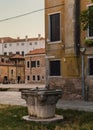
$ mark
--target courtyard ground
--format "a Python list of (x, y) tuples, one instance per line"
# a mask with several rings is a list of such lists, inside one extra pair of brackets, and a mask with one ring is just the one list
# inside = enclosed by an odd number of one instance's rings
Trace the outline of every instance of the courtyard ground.
[[(0, 88), (7, 88), (10, 90), (6, 91), (0, 91), (0, 104), (6, 104), (15, 105), (19, 105), (26, 106), (26, 104), (25, 99), (24, 101), (21, 97), (21, 92), (18, 91), (20, 87), (21, 88), (30, 88), (41, 87), (45, 87), (45, 85), (41, 85), (37, 84), (38, 85), (32, 84), (0, 84)], [(92, 111), (93, 113), (93, 102), (79, 101), (65, 101), (61, 99), (60, 99), (57, 104), (57, 106), (56, 104), (57, 108), (66, 109), (81, 110), (88, 111)]]

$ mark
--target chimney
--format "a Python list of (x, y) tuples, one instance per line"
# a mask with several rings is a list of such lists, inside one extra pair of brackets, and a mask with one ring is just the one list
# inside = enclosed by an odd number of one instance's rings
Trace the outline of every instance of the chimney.
[(1, 39), (1, 43), (4, 43), (4, 39)]
[(20, 40), (20, 37), (17, 37), (17, 40)]
[(26, 42), (28, 40), (28, 36), (26, 34), (25, 39)]
[(40, 40), (41, 36), (41, 34), (38, 34), (38, 40)]

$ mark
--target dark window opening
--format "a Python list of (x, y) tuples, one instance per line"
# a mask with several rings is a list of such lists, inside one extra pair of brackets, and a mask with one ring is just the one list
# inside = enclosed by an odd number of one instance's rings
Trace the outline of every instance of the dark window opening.
[(27, 76), (27, 80), (30, 80), (30, 76)]
[(33, 75), (33, 80), (35, 80), (35, 75)]
[(4, 58), (1, 58), (1, 62), (4, 62)]
[(37, 80), (40, 80), (40, 75), (38, 75), (37, 78)]
[(7, 44), (4, 44), (4, 48), (7, 48)]
[(11, 75), (13, 75), (13, 70), (11, 70)]
[(4, 52), (4, 55), (7, 55), (7, 52)]
[(60, 39), (60, 13), (56, 13), (58, 14), (54, 14), (50, 15), (50, 41), (52, 42), (61, 40)]
[(90, 37), (93, 36), (93, 6), (89, 6), (89, 35)]
[(22, 56), (24, 56), (24, 51), (22, 51)]
[(9, 55), (12, 55), (12, 52), (9, 52)]
[(20, 83), (21, 77), (19, 75), (17, 78), (17, 83)]
[(40, 61), (37, 61), (37, 67), (40, 67)]
[(89, 75), (93, 75), (93, 58), (89, 58)]
[(60, 70), (60, 61), (56, 60), (58, 61), (50, 61), (49, 65), (50, 67), (50, 76), (60, 76), (61, 75)]
[(17, 50), (16, 54), (20, 54), (19, 50), (18, 52)]
[(29, 68), (29, 61), (27, 61), (27, 68)]
[(36, 67), (36, 61), (31, 61), (31, 67)]

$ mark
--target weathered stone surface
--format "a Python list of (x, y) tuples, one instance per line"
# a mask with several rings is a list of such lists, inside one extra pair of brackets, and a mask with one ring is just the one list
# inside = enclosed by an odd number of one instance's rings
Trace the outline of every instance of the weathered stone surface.
[(55, 116), (55, 112), (56, 104), (59, 98), (61, 98), (62, 94), (62, 90), (50, 89), (45, 88), (41, 89), (38, 88), (34, 89), (22, 90), (21, 94), (23, 99), (25, 99), (27, 104), (28, 109), (28, 113), (30, 117), (42, 118), (46, 119), (47, 118), (51, 118)]

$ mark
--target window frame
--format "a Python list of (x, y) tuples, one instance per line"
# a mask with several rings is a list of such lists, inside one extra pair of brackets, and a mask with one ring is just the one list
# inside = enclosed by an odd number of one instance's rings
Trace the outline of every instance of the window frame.
[(36, 81), (36, 78), (34, 74), (32, 77), (33, 82), (34, 81)]
[(21, 51), (16, 51), (16, 55), (17, 53), (19, 56), (20, 52)]
[(26, 68), (30, 68), (30, 61), (26, 61)]
[(37, 75), (37, 81), (40, 81), (41, 80), (40, 75)]
[[(49, 73), (49, 77), (61, 77), (61, 61), (60, 59), (55, 59), (53, 60), (49, 60)], [(59, 61), (60, 65), (59, 63), (60, 68), (59, 71), (60, 74), (58, 75), (51, 74), (52, 72), (50, 70), (51, 69), (50, 66), (50, 62), (53, 62), (51, 61), (56, 62), (54, 61)]]
[(5, 48), (7, 48), (7, 44), (5, 42), (4, 47)]
[[(93, 39), (93, 36), (90, 36), (89, 33), (89, 28), (88, 26), (87, 33), (87, 38), (92, 39)], [(89, 9), (89, 7), (93, 6), (93, 4), (89, 4), (88, 6), (87, 4), (87, 9)]]
[(36, 65), (36, 67), (40, 67), (40, 62), (41, 61), (37, 60)]
[[(48, 39), (47, 39), (49, 43), (56, 43), (60, 42), (61, 43), (61, 33), (62, 35), (61, 28), (61, 18), (62, 20), (61, 15), (61, 11), (57, 12), (56, 12), (48, 14)], [(51, 41), (51, 30), (50, 26), (51, 28), (50, 17), (51, 16), (56, 14), (59, 14), (60, 18), (59, 16), (60, 20), (60, 26), (59, 24), (60, 28), (60, 31), (59, 29), (60, 35), (60, 37), (59, 35), (60, 39), (59, 40)]]
[(27, 75), (27, 81), (30, 81), (30, 77), (31, 76)]
[(23, 57), (25, 55), (24, 51), (22, 51), (21, 54)]
[(13, 77), (14, 72), (13, 68), (12, 70), (11, 68), (11, 74)]
[(90, 59), (93, 59), (93, 56), (89, 56), (88, 59), (88, 76), (93, 77), (93, 75), (90, 75), (90, 73), (89, 62)]
[(36, 61), (31, 61), (31, 68), (36, 68)]

